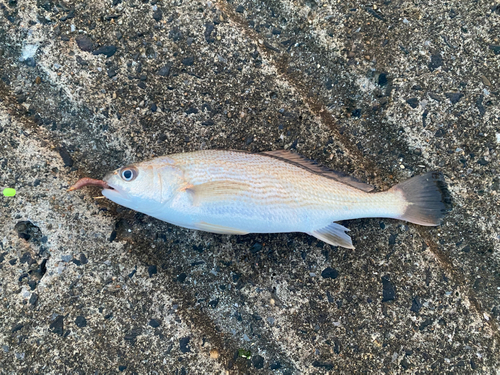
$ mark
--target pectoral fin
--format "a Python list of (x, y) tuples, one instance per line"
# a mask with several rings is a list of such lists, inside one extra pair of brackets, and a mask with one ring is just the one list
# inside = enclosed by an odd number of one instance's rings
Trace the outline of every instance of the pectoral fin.
[(196, 185), (190, 185), (186, 190), (192, 195), (193, 205), (200, 205), (204, 203), (221, 201), (230, 199), (238, 196), (249, 190), (249, 185), (243, 182), (226, 180), (214, 181)]
[(310, 233), (309, 234), (325, 242), (334, 246), (340, 246), (351, 249), (355, 249), (352, 243), (351, 237), (344, 232), (349, 231), (349, 229), (337, 223), (333, 223), (325, 227)]
[(202, 221), (195, 224), (196, 229), (208, 232), (222, 234), (231, 234), (244, 235), (250, 233), (239, 229), (220, 225), (207, 223)]

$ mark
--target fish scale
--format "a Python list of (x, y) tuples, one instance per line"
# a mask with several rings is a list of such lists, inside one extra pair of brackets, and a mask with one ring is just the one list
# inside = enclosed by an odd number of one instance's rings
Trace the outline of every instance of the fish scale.
[[(172, 156), (176, 163), (186, 174), (186, 179), (196, 184), (201, 184), (213, 181), (238, 180), (248, 183), (249, 189), (245, 191), (249, 201), (246, 203), (267, 206), (285, 207), (289, 210), (307, 210), (302, 214), (310, 216), (314, 213), (320, 217), (326, 216), (326, 222), (348, 217), (361, 209), (367, 212), (376, 210), (378, 215), (399, 215), (404, 208), (404, 202), (396, 201), (402, 208), (395, 213), (393, 209), (395, 199), (393, 195), (381, 194), (370, 194), (316, 174), (311, 173), (304, 169), (271, 157), (239, 152), (232, 152), (202, 151), (195, 153), (178, 154)], [(211, 169), (209, 173), (204, 172), (216, 163), (218, 169)], [(268, 200), (271, 195), (274, 199)]]

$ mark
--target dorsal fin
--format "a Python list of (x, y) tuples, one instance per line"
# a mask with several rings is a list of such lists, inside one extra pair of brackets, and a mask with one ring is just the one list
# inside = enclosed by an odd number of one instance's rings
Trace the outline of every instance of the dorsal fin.
[(356, 179), (341, 172), (335, 171), (319, 165), (314, 161), (287, 150), (277, 150), (275, 151), (269, 151), (261, 153), (261, 154), (276, 158), (303, 168), (313, 173), (319, 174), (327, 178), (333, 179), (339, 182), (350, 186), (366, 192), (373, 191), (374, 187), (368, 184), (361, 182)]

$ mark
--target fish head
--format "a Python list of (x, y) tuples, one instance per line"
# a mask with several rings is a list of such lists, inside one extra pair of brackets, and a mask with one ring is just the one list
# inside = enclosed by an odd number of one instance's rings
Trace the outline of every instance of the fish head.
[(152, 215), (162, 209), (162, 204), (170, 198), (177, 187), (179, 178), (179, 173), (169, 160), (156, 159), (151, 161), (128, 165), (107, 174), (103, 180), (108, 184), (109, 188), (103, 189), (102, 194), (107, 198), (118, 204), (147, 214)]

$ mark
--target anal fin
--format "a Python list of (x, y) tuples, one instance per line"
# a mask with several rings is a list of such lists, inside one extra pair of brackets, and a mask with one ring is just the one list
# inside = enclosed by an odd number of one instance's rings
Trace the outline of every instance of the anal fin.
[(196, 229), (208, 232), (222, 234), (229, 234), (244, 235), (249, 233), (249, 232), (241, 230), (237, 228), (233, 228), (231, 227), (214, 224), (209, 223), (201, 221), (195, 224)]
[(311, 235), (331, 245), (336, 246), (340, 246), (351, 249), (355, 249), (352, 243), (351, 237), (344, 232), (349, 231), (349, 229), (341, 225), (336, 223), (331, 224), (318, 230), (308, 233)]

